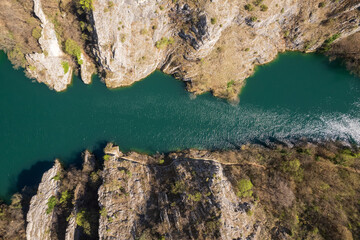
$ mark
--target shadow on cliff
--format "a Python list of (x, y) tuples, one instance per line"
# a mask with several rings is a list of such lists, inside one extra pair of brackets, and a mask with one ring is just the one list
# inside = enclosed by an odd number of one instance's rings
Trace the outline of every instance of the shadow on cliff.
[[(53, 167), (55, 161), (50, 161), (48, 159), (44, 160), (40, 160), (38, 161), (28, 169), (23, 170), (18, 176), (11, 177), (12, 183), (13, 183), (8, 190), (7, 196), (10, 196), (18, 192), (22, 194), (22, 209), (26, 224), (26, 215), (29, 209), (31, 198), (35, 195), (37, 191), (43, 175), (48, 170)], [(65, 170), (72, 166), (74, 166), (79, 169), (83, 168), (82, 167), (83, 159), (83, 155), (85, 148), (81, 151), (74, 152), (68, 155), (70, 157), (61, 158), (60, 160), (64, 166)], [(99, 160), (95, 163), (99, 169), (103, 164), (102, 155), (103, 157), (103, 151), (108, 141), (100, 141), (95, 144), (91, 151), (95, 156)], [(12, 201), (7, 197), (1, 197), (8, 205)]]

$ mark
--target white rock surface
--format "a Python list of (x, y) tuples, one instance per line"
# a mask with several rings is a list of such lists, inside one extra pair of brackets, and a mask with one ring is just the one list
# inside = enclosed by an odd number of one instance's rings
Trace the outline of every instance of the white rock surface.
[(59, 194), (60, 181), (55, 180), (53, 179), (62, 169), (60, 162), (56, 159), (54, 166), (43, 175), (43, 176), (36, 195), (32, 197), (29, 210), (27, 216), (27, 221), (26, 236), (27, 240), (51, 240), (50, 231), (55, 216), (54, 212), (47, 214), (46, 211), (48, 207), (47, 205), (48, 201), (51, 197)]

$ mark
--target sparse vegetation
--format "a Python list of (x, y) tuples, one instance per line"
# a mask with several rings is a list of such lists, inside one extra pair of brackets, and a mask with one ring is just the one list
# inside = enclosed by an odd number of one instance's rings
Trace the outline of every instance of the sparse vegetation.
[(162, 37), (160, 40), (155, 43), (155, 47), (159, 49), (162, 49), (174, 43), (174, 38), (170, 37), (171, 38)]
[(104, 161), (108, 161), (110, 159), (110, 155), (107, 154), (103, 156)]
[(213, 25), (217, 23), (217, 19), (214, 17), (215, 18), (211, 18), (211, 24), (213, 24)]
[(65, 192), (64, 190), (61, 194), (61, 196), (59, 202), (61, 204), (64, 206), (66, 206), (71, 198), (72, 196), (72, 195), (67, 189)]
[(341, 36), (341, 33), (337, 33), (333, 35), (332, 36), (325, 40), (320, 50), (320, 51), (325, 52), (330, 50), (331, 48), (331, 44)]
[(81, 227), (86, 235), (90, 235), (91, 233), (91, 225), (90, 225), (88, 213), (84, 210), (81, 210), (81, 211), (77, 213), (76, 218), (76, 224)]
[(251, 16), (250, 19), (251, 22), (253, 22), (257, 21), (257, 17), (255, 16)]
[(42, 34), (42, 29), (38, 27), (34, 28), (32, 31), (32, 35), (35, 39), (39, 40)]
[(255, 9), (253, 5), (249, 3), (250, 4), (247, 4), (244, 6), (245, 10), (250, 11), (254, 11), (254, 9)]
[(326, 6), (326, 3), (324, 2), (320, 2), (318, 5), (319, 8), (322, 8)]
[(262, 0), (256, 0), (252, 3), (256, 6), (258, 6), (264, 1)]
[(81, 47), (73, 40), (69, 38), (65, 42), (65, 52), (72, 56), (76, 58), (78, 64), (81, 65), (83, 62), (81, 58)]
[(235, 83), (235, 81), (234, 80), (230, 80), (227, 84), (227, 88), (230, 89), (228, 88), (232, 88)]
[(253, 193), (252, 189), (253, 187), (253, 185), (251, 181), (247, 179), (241, 179), (237, 184), (237, 196), (242, 198), (245, 197), (251, 197)]
[(200, 192), (197, 192), (193, 194), (188, 194), (188, 198), (190, 201), (199, 202), (202, 198), (202, 196)]
[(268, 6), (263, 4), (261, 5), (260, 6), (260, 10), (264, 12), (268, 10)]
[(171, 193), (175, 194), (179, 194), (184, 192), (185, 190), (185, 186), (184, 182), (180, 181), (176, 181), (174, 185), (172, 185), (171, 189)]
[(69, 63), (66, 61), (62, 61), (62, 63), (61, 63), (64, 70), (64, 74), (66, 74), (69, 70)]
[(57, 203), (57, 200), (55, 196), (51, 196), (48, 200), (47, 205), (46, 214), (50, 214), (53, 210), (55, 207)]
[(79, 0), (80, 5), (83, 10), (88, 11), (92, 10), (94, 9), (93, 4), (93, 0)]

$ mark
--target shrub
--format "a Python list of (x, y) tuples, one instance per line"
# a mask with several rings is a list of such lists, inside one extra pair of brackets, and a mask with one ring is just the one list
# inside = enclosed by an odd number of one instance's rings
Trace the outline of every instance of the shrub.
[(297, 172), (300, 168), (301, 165), (299, 160), (297, 159), (293, 159), (295, 160), (287, 161), (283, 162), (281, 165), (281, 171), (287, 173), (293, 173)]
[(64, 190), (61, 194), (61, 196), (59, 202), (59, 203), (64, 205), (66, 206), (68, 202), (71, 198), (71, 194), (67, 189), (65, 192)]
[(110, 155), (107, 155), (107, 154), (103, 156), (104, 161), (108, 161), (110, 159)]
[(160, 40), (155, 43), (156, 48), (160, 49), (165, 48), (165, 47), (174, 43), (174, 38), (170, 37), (171, 38), (162, 37)]
[(295, 160), (286, 161), (281, 163), (280, 168), (281, 171), (289, 175), (296, 181), (301, 182), (303, 178), (303, 169), (301, 168), (301, 164), (299, 160), (297, 159), (293, 159)]
[(114, 7), (114, 2), (113, 1), (109, 1), (108, 4), (108, 8), (110, 9)]
[(79, 2), (82, 9), (87, 11), (92, 10), (94, 9), (93, 4), (93, 0), (80, 0)]
[(36, 69), (36, 67), (31, 65), (28, 67), (30, 71), (35, 71)]
[(105, 207), (104, 207), (99, 211), (101, 212), (99, 212), (102, 217), (106, 217), (107, 215), (107, 211)]
[(333, 35), (332, 36), (325, 40), (320, 50), (321, 51), (325, 52), (329, 50), (330, 50), (331, 46), (331, 44), (341, 36), (341, 33), (337, 33)]
[(216, 24), (217, 20), (216, 18), (211, 18), (211, 24), (214, 24), (212, 25)]
[(48, 214), (52, 212), (57, 203), (57, 200), (55, 196), (51, 196), (48, 200), (47, 205), (46, 214)]
[(76, 58), (77, 61), (80, 66), (83, 62), (81, 58), (81, 47), (73, 40), (69, 38), (65, 42), (65, 52), (71, 55)]
[(237, 196), (240, 197), (251, 197), (253, 193), (252, 189), (253, 187), (253, 185), (250, 180), (245, 179), (241, 179), (237, 184), (237, 190), (238, 188)]
[(91, 233), (91, 226), (89, 221), (89, 217), (87, 213), (85, 210), (81, 210), (83, 211), (78, 212), (76, 216), (76, 224), (81, 227), (82, 227), (85, 234), (90, 235)]
[(185, 190), (185, 184), (181, 181), (176, 181), (174, 185), (172, 185), (171, 189), (171, 193), (175, 194), (179, 194), (184, 192)]
[(201, 200), (202, 196), (200, 192), (196, 192), (195, 194), (190, 194), (188, 195), (188, 199), (192, 201), (199, 202)]
[(256, 6), (258, 6), (264, 1), (262, 0), (256, 0), (252, 3)]
[(64, 74), (66, 74), (69, 70), (69, 63), (66, 61), (62, 61), (62, 63), (61, 63), (64, 70)]
[(39, 40), (39, 38), (40, 38), (42, 34), (42, 30), (38, 27), (34, 28), (32, 31), (32, 35), (35, 39)]
[(235, 83), (235, 81), (234, 80), (230, 80), (227, 84), (227, 88), (231, 88)]
[(249, 11), (253, 11), (254, 10), (254, 6), (251, 4), (247, 4), (244, 6), (245, 10)]
[(260, 6), (260, 10), (264, 12), (268, 10), (268, 6), (267, 6), (263, 4)]
[(318, 5), (319, 8), (321, 8), (325, 7), (326, 3), (324, 2), (320, 2)]
[(257, 19), (257, 17), (253, 16), (251, 16), (250, 19), (250, 21), (255, 22)]
[(55, 175), (52, 179), (56, 181), (60, 181), (61, 179), (61, 178), (60, 174), (56, 174), (58, 175)]

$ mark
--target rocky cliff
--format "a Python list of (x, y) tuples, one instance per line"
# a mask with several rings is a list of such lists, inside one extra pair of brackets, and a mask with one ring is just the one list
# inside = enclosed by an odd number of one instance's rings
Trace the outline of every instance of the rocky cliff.
[[(264, 64), (274, 59), (278, 53), (284, 51), (327, 52), (332, 56), (344, 58), (352, 70), (358, 71), (359, 50), (353, 51), (352, 45), (342, 43), (342, 55), (331, 51), (333, 44), (350, 39), (358, 41), (359, 36), (354, 34), (360, 30), (360, 2), (355, 0), (272, 0), (192, 1), (186, 0), (160, 1), (150, 0), (125, 1), (95, 0), (70, 0), (52, 1), (30, 0), (3, 0), (0, 12), (0, 29), (1, 33), (0, 45), (15, 64), (25, 67), (28, 75), (59, 91), (64, 90), (71, 80), (72, 69), (79, 69), (84, 82), (89, 83), (96, 68), (108, 87), (117, 87), (127, 85), (144, 78), (157, 68), (187, 82), (188, 90), (197, 93), (212, 91), (214, 95), (235, 100), (245, 79), (252, 74), (256, 65)], [(13, 8), (15, 17), (10, 17), (7, 8)], [(24, 33), (23, 28), (28, 28)]]
[[(274, 145), (267, 147), (252, 145), (243, 145), (241, 149), (217, 152), (193, 150), (151, 156), (132, 152), (122, 153), (117, 146), (110, 144), (104, 149), (104, 155), (96, 157), (87, 151), (83, 154), (84, 162), (82, 169), (71, 167), (65, 170), (58, 162), (48, 171), (44, 175), (36, 193), (31, 199), (28, 213), (20, 209), (28, 209), (20, 195), (16, 195), (11, 206), (1, 205), (0, 226), (0, 239), (25, 239), (24, 226), (26, 225), (26, 239), (295, 239), (360, 239), (360, 221), (359, 206), (360, 188), (358, 183), (360, 179), (360, 154), (357, 148), (334, 143), (318, 144), (300, 143), (294, 146)], [(26, 215), (27, 223), (23, 220), (22, 215)], [(10, 224), (14, 230), (9, 230)]]

